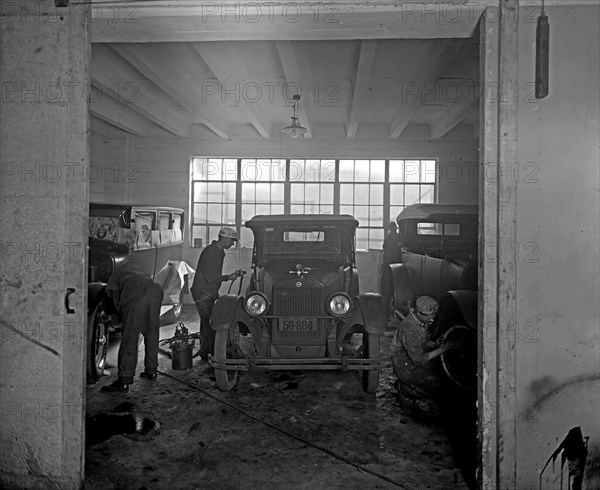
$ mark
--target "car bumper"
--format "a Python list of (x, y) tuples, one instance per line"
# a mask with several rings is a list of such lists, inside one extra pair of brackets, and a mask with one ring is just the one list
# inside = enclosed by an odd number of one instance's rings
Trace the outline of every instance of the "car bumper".
[(211, 356), (208, 364), (216, 369), (237, 370), (286, 370), (299, 369), (322, 370), (360, 370), (358, 371), (381, 369), (387, 367), (391, 367), (391, 357), (383, 357), (371, 359), (348, 358), (344, 357), (310, 359), (274, 358), (231, 359), (223, 360), (217, 360)]

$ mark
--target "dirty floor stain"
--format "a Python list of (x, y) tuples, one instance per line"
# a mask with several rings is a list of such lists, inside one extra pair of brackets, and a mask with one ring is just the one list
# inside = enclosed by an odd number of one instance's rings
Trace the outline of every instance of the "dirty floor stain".
[[(393, 388), (395, 377), (391, 368), (384, 369), (376, 396), (363, 393), (360, 373), (331, 371), (254, 371), (241, 374), (236, 387), (230, 392), (218, 391), (210, 368), (196, 358), (191, 370), (172, 370), (172, 360), (160, 354), (159, 378), (153, 382), (136, 378), (128, 393), (101, 393), (100, 387), (112, 382), (116, 375), (116, 351), (118, 344), (116, 337), (109, 352), (108, 365), (111, 374), (87, 389), (87, 428), (85, 489), (303, 489), (430, 489), (473, 488), (475, 441), (465, 433), (464, 423), (472, 436), (476, 418), (453, 400), (445, 407), (422, 401), (415, 402), (403, 398)], [(192, 332), (199, 330), (195, 308), (186, 306), (181, 319)], [(171, 338), (175, 326), (161, 327), (161, 338)], [(385, 356), (393, 330), (391, 326), (381, 345)], [(144, 366), (140, 355), (137, 375)]]

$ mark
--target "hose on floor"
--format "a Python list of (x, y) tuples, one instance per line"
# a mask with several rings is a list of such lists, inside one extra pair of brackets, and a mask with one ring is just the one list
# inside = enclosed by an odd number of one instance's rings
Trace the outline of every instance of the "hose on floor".
[(160, 374), (192, 388), (203, 393), (207, 396), (239, 412), (248, 417), (288, 436), (308, 446), (312, 447), (356, 468), (361, 472), (373, 475), (394, 485), (405, 490), (410, 490), (398, 482), (378, 472), (372, 470), (362, 465), (356, 463), (345, 457), (340, 455), (328, 448), (310, 441), (256, 416), (217, 396), (202, 387), (195, 384), (163, 372), (158, 371)]

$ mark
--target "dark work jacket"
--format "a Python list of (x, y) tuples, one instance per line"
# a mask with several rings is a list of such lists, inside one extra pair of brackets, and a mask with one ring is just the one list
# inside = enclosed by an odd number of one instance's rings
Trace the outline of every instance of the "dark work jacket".
[(111, 296), (118, 312), (121, 313), (123, 305), (127, 304), (147, 295), (155, 284), (149, 276), (131, 271), (122, 271), (110, 276), (107, 282), (107, 289), (110, 290)]
[(204, 249), (199, 258), (191, 290), (192, 295), (195, 301), (206, 300), (210, 297), (214, 301), (218, 296), (218, 292), (223, 281), (229, 278), (221, 274), (225, 256), (225, 251), (217, 246), (217, 241), (212, 241), (212, 243)]

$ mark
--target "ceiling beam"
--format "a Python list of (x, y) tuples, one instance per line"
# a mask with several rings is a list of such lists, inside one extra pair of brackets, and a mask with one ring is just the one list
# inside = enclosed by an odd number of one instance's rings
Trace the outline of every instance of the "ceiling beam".
[[(88, 1), (72, 5), (73, 14), (90, 18), (91, 42), (182, 42), (250, 40), (293, 40), (466, 38), (471, 37), (483, 12), (489, 7), (498, 8), (501, 0), (345, 0), (341, 2), (290, 2), (223, 0), (212, 2), (196, 0), (157, 0), (153, 1), (109, 0), (92, 0), (91, 14)], [(545, 0), (546, 7), (558, 6), (597, 5), (598, 0)]]
[[(297, 84), (303, 92), (308, 94), (308, 87), (303, 83), (309, 74), (310, 66), (300, 66), (301, 62), (297, 55), (291, 42), (289, 41), (277, 41), (276, 44), (280, 59), (286, 79), (286, 83), (291, 84)], [(297, 115), (299, 119), (299, 123), (306, 127), (307, 131), (304, 135), (305, 138), (312, 138), (312, 128), (313, 112), (312, 108), (311, 97), (306, 97), (302, 102), (298, 104)]]
[[(486, 6), (497, 6), (500, 0), (464, 0), (449, 2), (413, 0), (407, 3), (394, 0), (346, 0), (342, 2), (287, 2), (222, 0), (218, 2), (203, 2), (196, 0), (171, 0), (144, 2), (92, 0), (91, 42), (181, 42), (249, 40), (293, 40), (450, 38), (471, 37)], [(85, 2), (80, 8), (90, 8)]]
[(447, 104), (448, 112), (448, 118), (439, 117), (437, 121), (430, 125), (431, 135), (431, 139), (438, 139), (442, 137), (456, 126), (461, 123), (467, 113), (471, 110), (478, 111), (479, 91), (479, 87), (473, 83), (473, 79), (455, 79), (451, 81), (446, 80), (440, 81), (440, 91), (444, 94), (457, 94), (455, 95), (447, 95), (446, 99), (459, 98), (455, 102)]
[[(238, 67), (239, 66), (237, 54), (235, 47), (230, 43), (191, 43), (192, 47), (207, 65), (217, 78), (220, 84), (227, 86), (229, 80), (242, 81), (248, 78), (244, 74)], [(260, 119), (257, 103), (252, 106), (241, 97), (238, 104), (240, 108), (259, 134), (264, 138), (269, 138), (270, 134), (266, 126)]]
[[(395, 139), (402, 133), (409, 123), (412, 117), (416, 113), (423, 102), (428, 90), (435, 90), (437, 79), (452, 61), (456, 54), (465, 43), (464, 39), (443, 40), (435, 45), (423, 44), (417, 47), (425, 52), (414, 52), (412, 60), (421, 60), (410, 78), (411, 82), (404, 82), (399, 93), (400, 102), (390, 125), (390, 138)], [(402, 57), (399, 59), (411, 59)]]
[(110, 92), (106, 92), (97, 88), (90, 92), (90, 102), (89, 106), (91, 115), (122, 130), (137, 136), (147, 136), (150, 132), (153, 124), (145, 117), (133, 111), (127, 106), (115, 100), (114, 94)]
[(191, 122), (184, 117), (181, 113), (173, 108), (173, 103), (166, 100), (166, 94), (145, 79), (125, 60), (109, 47), (105, 45), (98, 45), (93, 48), (93, 62), (91, 66), (91, 81), (104, 92), (113, 96), (114, 100), (118, 100), (132, 110), (142, 115), (151, 121), (177, 136), (186, 137), (190, 135)]
[(123, 139), (128, 136), (132, 136), (131, 132), (127, 132), (100, 118), (92, 114), (92, 116), (90, 119), (90, 131), (92, 135), (100, 136), (105, 139)]
[(354, 138), (358, 127), (361, 110), (367, 97), (368, 93), (371, 71), (374, 60), (377, 47), (377, 40), (363, 40), (361, 44), (358, 64), (356, 72), (354, 87), (350, 112), (348, 123), (347, 138)]
[[(222, 128), (222, 123), (214, 123), (215, 115), (211, 115), (210, 120), (192, 99), (183, 95), (190, 92), (190, 85), (186, 85), (183, 72), (186, 67), (185, 59), (181, 59), (183, 52), (181, 46), (174, 46), (170, 43), (162, 45), (153, 45), (151, 56), (147, 56), (147, 51), (141, 45), (127, 45), (118, 43), (111, 46), (115, 51), (141, 73), (181, 105), (195, 118), (196, 122), (202, 123), (221, 138), (230, 138)], [(199, 96), (198, 100), (202, 100)]]

